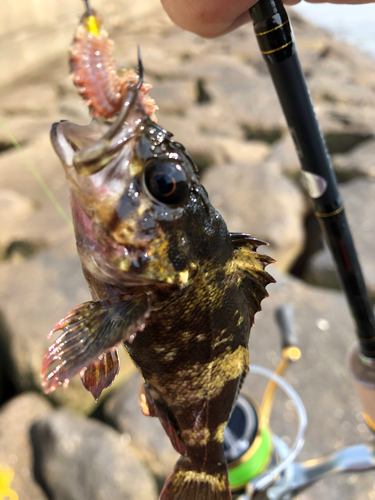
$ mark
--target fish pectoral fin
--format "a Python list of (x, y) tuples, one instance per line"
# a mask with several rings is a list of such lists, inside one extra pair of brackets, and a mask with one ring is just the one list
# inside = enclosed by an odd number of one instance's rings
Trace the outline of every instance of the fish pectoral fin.
[(125, 339), (129, 343), (133, 342), (138, 332), (143, 330), (146, 321), (150, 313), (150, 300), (147, 294), (136, 295), (125, 301), (113, 303), (108, 301), (87, 302), (74, 309), (51, 330), (50, 335), (59, 330), (64, 331), (49, 348), (45, 355), (41, 374), (46, 393), (54, 390), (60, 385), (67, 385), (72, 377), (91, 365), (104, 353)]
[(103, 390), (111, 385), (118, 374), (120, 365), (117, 348), (113, 347), (99, 356), (94, 362), (85, 369), (81, 370), (80, 374), (83, 385), (92, 394), (96, 401), (98, 400)]

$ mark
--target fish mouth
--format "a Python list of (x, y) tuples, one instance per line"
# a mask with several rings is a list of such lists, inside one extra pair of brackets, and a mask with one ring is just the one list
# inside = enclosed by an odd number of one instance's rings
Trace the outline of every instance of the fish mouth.
[[(154, 284), (176, 284), (185, 279), (185, 273), (182, 278), (169, 257), (169, 250), (165, 227), (183, 211), (181, 207), (167, 207), (151, 198), (143, 173), (149, 158), (154, 158), (153, 141), (159, 145), (168, 133), (163, 128), (158, 136), (151, 140), (145, 131), (150, 129), (150, 135), (156, 132), (152, 122), (137, 97), (137, 87), (127, 91), (123, 108), (114, 120), (94, 119), (89, 125), (81, 126), (65, 121), (54, 124), (51, 134), (52, 143), (64, 167), (69, 182), (73, 217), (78, 252), (84, 267), (97, 280), (118, 286)], [(164, 226), (158, 220), (159, 212), (162, 219)]]
[(51, 142), (56, 152), (63, 164), (69, 179), (74, 182), (79, 182), (78, 178), (83, 179), (99, 172), (116, 159), (136, 135), (141, 122), (146, 119), (147, 115), (141, 103), (137, 100), (138, 88), (134, 87), (128, 89), (123, 106), (117, 117), (107, 120), (101, 118), (92, 120), (88, 125), (79, 125), (64, 120), (53, 124), (51, 131)]
[(155, 281), (140, 276), (149, 259), (146, 241), (138, 240), (136, 244), (116, 241), (107, 229), (108, 222), (124, 192), (124, 187), (132, 182), (132, 177), (129, 168), (140, 125), (148, 116), (137, 98), (138, 86), (128, 88), (123, 106), (117, 117), (109, 120), (94, 119), (87, 125), (78, 125), (64, 120), (54, 124), (51, 131), (51, 139), (53, 146), (63, 165), (71, 188), (71, 203), (78, 251), (83, 264), (96, 279), (117, 285), (129, 285), (153, 283)]

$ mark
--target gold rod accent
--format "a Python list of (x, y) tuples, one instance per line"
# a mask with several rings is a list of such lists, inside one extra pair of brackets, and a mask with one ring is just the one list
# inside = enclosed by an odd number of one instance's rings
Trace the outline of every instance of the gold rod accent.
[(256, 36), (261, 36), (267, 34), (276, 30), (280, 28), (286, 24), (289, 23), (289, 19), (283, 23), (267, 31), (262, 32), (260, 33), (256, 33)]
[(316, 217), (325, 218), (331, 217), (338, 214), (342, 211), (343, 211), (344, 207), (343, 205), (336, 210), (332, 212), (328, 213), (315, 212)]
[(261, 51), (263, 55), (264, 54), (265, 55), (273, 53), (283, 49), (293, 43), (293, 40), (291, 40), (291, 41), (287, 43), (282, 46), (272, 50), (268, 51)]

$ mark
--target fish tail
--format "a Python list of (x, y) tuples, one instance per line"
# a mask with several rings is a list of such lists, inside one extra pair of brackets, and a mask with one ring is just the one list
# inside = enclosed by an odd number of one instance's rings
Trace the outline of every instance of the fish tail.
[(176, 464), (173, 472), (167, 479), (160, 495), (159, 500), (231, 500), (232, 497), (230, 489), (226, 464), (223, 463), (210, 468), (209, 470), (195, 470), (190, 459), (186, 457), (181, 457)]

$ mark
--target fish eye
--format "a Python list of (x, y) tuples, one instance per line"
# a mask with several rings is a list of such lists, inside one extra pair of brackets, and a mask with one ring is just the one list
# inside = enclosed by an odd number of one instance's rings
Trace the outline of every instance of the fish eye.
[(163, 160), (153, 160), (146, 166), (145, 175), (145, 183), (148, 190), (155, 199), (163, 203), (171, 205), (180, 204), (186, 200), (189, 192), (189, 185), (186, 173), (183, 167), (177, 162), (167, 159)]

